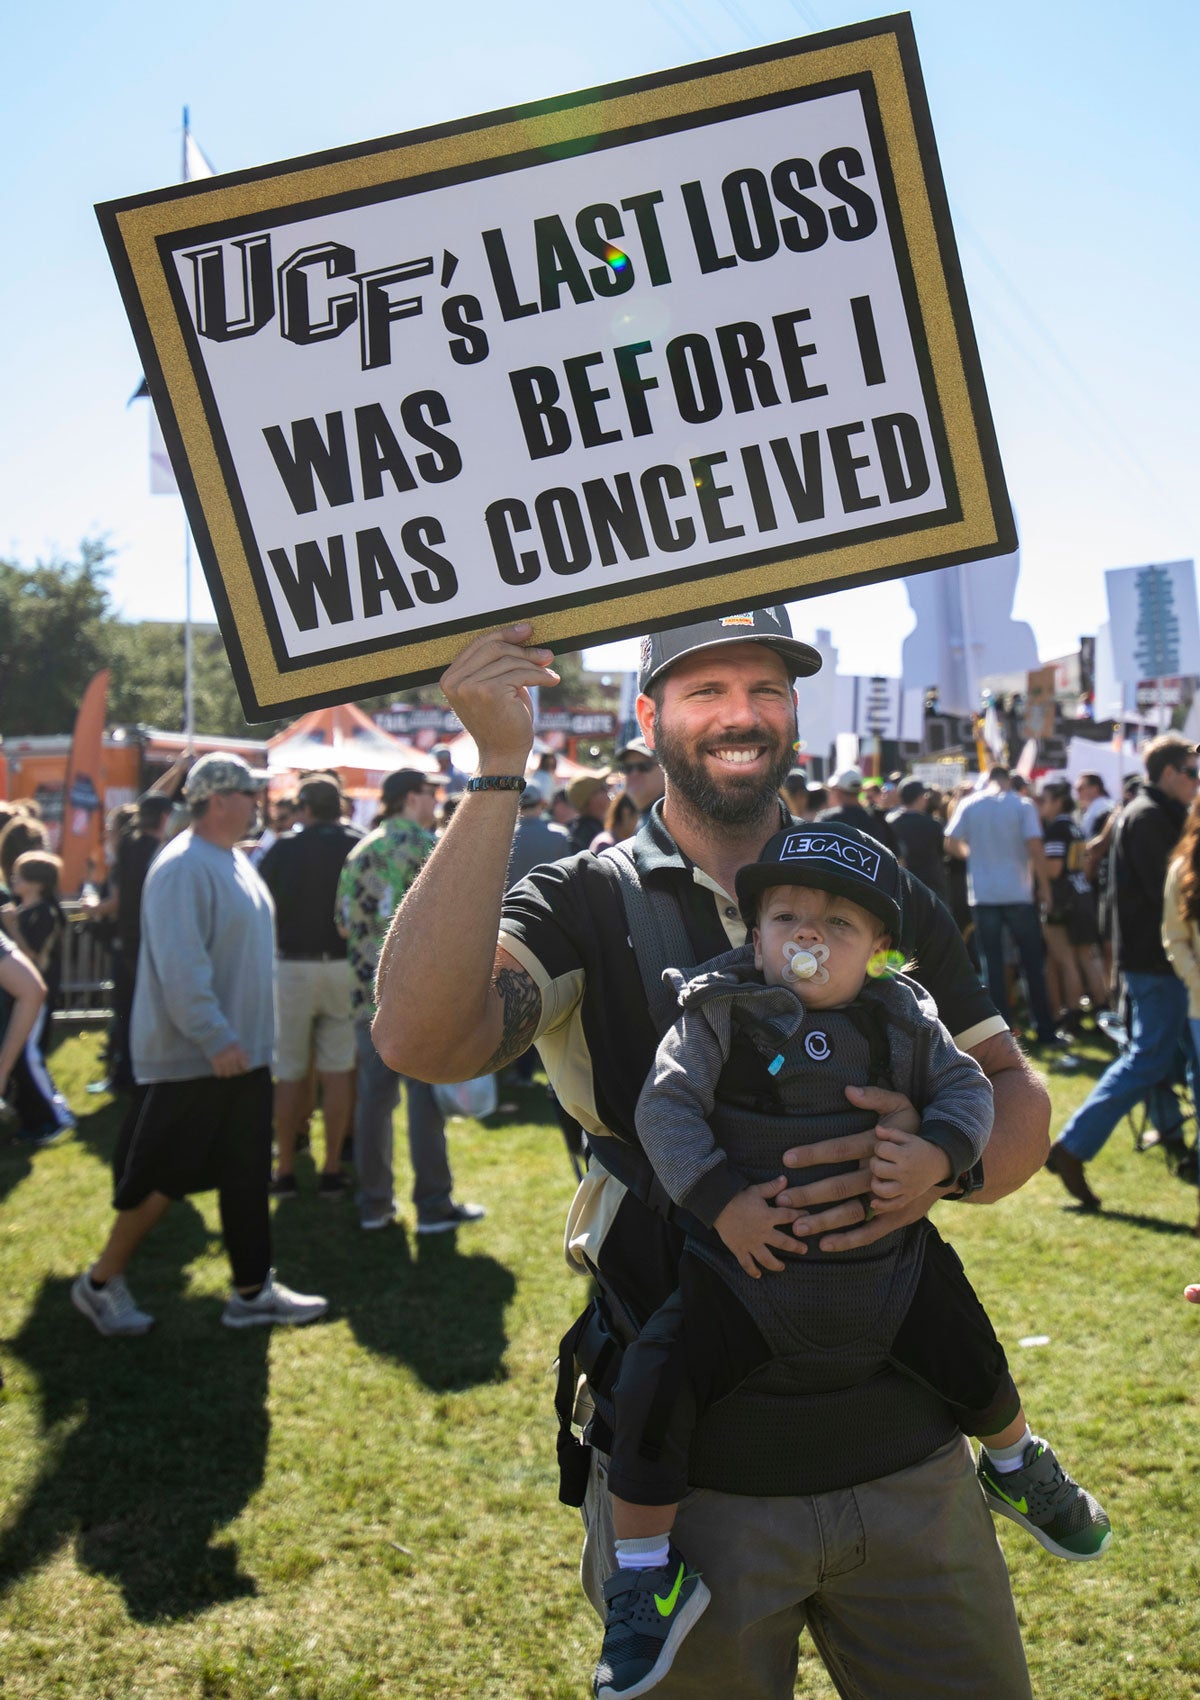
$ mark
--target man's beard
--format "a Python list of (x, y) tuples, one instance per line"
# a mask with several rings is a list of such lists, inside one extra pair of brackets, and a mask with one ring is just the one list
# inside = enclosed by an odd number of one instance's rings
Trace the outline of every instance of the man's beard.
[[(761, 729), (754, 734), (768, 743), (768, 773), (740, 776), (734, 771), (721, 781), (715, 780), (680, 737), (678, 741), (660, 713), (655, 725), (655, 750), (673, 793), (682, 799), (693, 813), (721, 825), (739, 827), (751, 825), (764, 817), (778, 801), (778, 789), (794, 764), (794, 745), (780, 743), (775, 748), (775, 735)], [(742, 741), (731, 736), (729, 743)]]

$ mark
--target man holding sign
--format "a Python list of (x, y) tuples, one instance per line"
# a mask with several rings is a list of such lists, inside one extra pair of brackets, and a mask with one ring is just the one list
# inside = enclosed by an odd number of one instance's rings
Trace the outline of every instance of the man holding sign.
[[(556, 682), (549, 650), (533, 647), (528, 622), (474, 639), (443, 677), (446, 695), (479, 746), (479, 768), (450, 827), (395, 918), (381, 962), (374, 1041), (391, 1068), (426, 1079), (456, 1080), (503, 1067), (536, 1040), (559, 1098), (588, 1130), (594, 1158), (568, 1219), (568, 1255), (602, 1290), (563, 1344), (565, 1403), (579, 1365), (589, 1374), (589, 1451), (560, 1434), (564, 1499), (585, 1505), (584, 1587), (598, 1612), (612, 1561), (611, 1509), (605, 1484), (606, 1412), (622, 1346), (675, 1286), (683, 1235), (637, 1144), (634, 1111), (662, 1027), (645, 961), (655, 930), (685, 969), (743, 940), (734, 876), (786, 822), (776, 796), (797, 740), (793, 681), (817, 669), (817, 654), (791, 637), (783, 609), (759, 609), (656, 635), (644, 641), (637, 718), (665, 773), (666, 794), (634, 841), (626, 875), (614, 857), (582, 854), (538, 871), (504, 895), (507, 856), (533, 732), (529, 689)], [(713, 1586), (714, 1599), (658, 1690), (666, 1697), (736, 1694), (740, 1700), (791, 1700), (801, 1631), (808, 1627), (840, 1693), (894, 1699), (985, 1692), (994, 1700), (1025, 1700), (1030, 1689), (1006, 1575), (968, 1449), (940, 1402), (883, 1363), (865, 1384), (799, 1387), (772, 1371), (747, 1383), (699, 1424), (691, 1452), (692, 1493), (679, 1510), (678, 1538)], [(956, 1034), (993, 1082), (996, 1114), (986, 1173), (960, 1177), (951, 1194), (993, 1201), (1020, 1186), (1044, 1158), (1049, 1106), (975, 977), (947, 911), (906, 874), (904, 950)], [(852, 1255), (901, 1224), (871, 1219), (868, 1133), (786, 1153), (788, 1167), (816, 1166), (825, 1177), (783, 1193), (777, 1202), (800, 1210), (793, 1232)], [(853, 1102), (890, 1119), (912, 1109), (896, 1093), (862, 1089)], [(437, 947), (449, 929), (463, 942), (451, 964)], [(417, 986), (399, 970), (406, 959), (430, 965)], [(946, 1194), (941, 1188), (923, 1198), (907, 1222)], [(827, 1165), (850, 1162), (858, 1169), (828, 1176)]]

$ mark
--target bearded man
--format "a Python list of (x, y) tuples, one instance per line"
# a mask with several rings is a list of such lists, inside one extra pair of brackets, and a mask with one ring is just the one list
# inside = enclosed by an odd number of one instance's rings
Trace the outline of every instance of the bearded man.
[[(395, 917), (381, 963), (374, 1041), (392, 1068), (430, 1080), (456, 1080), (503, 1067), (535, 1040), (558, 1097), (586, 1128), (593, 1157), (568, 1219), (568, 1254), (601, 1288), (563, 1345), (560, 1392), (575, 1393), (575, 1362), (588, 1371), (592, 1396), (583, 1449), (560, 1432), (565, 1498), (585, 1506), (584, 1590), (603, 1618), (602, 1580), (614, 1570), (604, 1408), (622, 1346), (675, 1287), (684, 1233), (669, 1201), (656, 1195), (636, 1133), (634, 1110), (666, 1015), (634, 949), (627, 880), (664, 913), (687, 969), (744, 941), (734, 877), (789, 820), (776, 795), (797, 743), (793, 682), (820, 667), (818, 653), (793, 638), (782, 607), (711, 620), (644, 639), (636, 715), (665, 775), (665, 795), (629, 845), (540, 868), (505, 895), (505, 869), (533, 728), (530, 688), (555, 684), (550, 651), (534, 646), (528, 621), (473, 640), (443, 677), (444, 692), (479, 747), (479, 767), (449, 828)], [(679, 1543), (712, 1584), (713, 1600), (658, 1689), (666, 1700), (736, 1693), (740, 1700), (792, 1700), (800, 1635), (807, 1626), (841, 1694), (902, 1700), (987, 1692), (992, 1700), (1027, 1700), (1030, 1689), (1006, 1572), (976, 1480), (970, 1450), (940, 1404), (884, 1363), (870, 1380), (801, 1388), (783, 1379), (746, 1384), (699, 1424), (689, 1460), (692, 1487), (676, 1523)], [(913, 1221), (946, 1193), (989, 1202), (1019, 1187), (1045, 1158), (1049, 1103), (976, 978), (951, 917), (930, 891), (903, 875), (905, 923), (899, 943), (954, 1035), (992, 1079), (997, 1113), (985, 1169), (929, 1193), (902, 1221)], [(780, 1193), (799, 1242), (816, 1237), (822, 1251), (858, 1255), (903, 1222), (873, 1217), (868, 1132), (784, 1153), (789, 1170), (813, 1164), (818, 1178)], [(913, 1106), (884, 1089), (846, 1089), (853, 1105), (915, 1129)]]

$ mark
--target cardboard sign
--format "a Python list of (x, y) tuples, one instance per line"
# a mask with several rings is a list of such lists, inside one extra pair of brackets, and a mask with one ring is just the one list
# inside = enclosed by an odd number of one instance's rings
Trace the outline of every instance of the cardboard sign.
[(534, 619), (537, 639), (568, 649), (736, 606), (766, 603), (1005, 552), (1015, 543), (909, 23), (898, 16), (511, 111), (109, 203), (98, 209), (249, 718), (259, 718), (420, 682), (441, 672), (472, 634), (521, 615)]
[(1051, 665), (1028, 672), (1021, 734), (1028, 739), (1044, 740), (1054, 736), (1057, 709), (1056, 694), (1056, 667)]

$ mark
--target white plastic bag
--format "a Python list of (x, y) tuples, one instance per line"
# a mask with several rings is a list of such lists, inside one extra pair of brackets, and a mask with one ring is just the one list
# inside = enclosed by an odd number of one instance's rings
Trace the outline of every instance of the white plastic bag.
[(433, 1094), (438, 1107), (445, 1117), (466, 1117), (482, 1119), (492, 1114), (497, 1109), (498, 1099), (495, 1075), (490, 1074), (458, 1083), (438, 1083), (433, 1085)]

